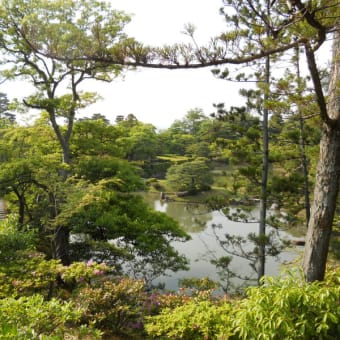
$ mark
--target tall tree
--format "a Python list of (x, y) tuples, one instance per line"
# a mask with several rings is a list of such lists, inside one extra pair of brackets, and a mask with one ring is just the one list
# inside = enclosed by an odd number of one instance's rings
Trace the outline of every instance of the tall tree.
[[(48, 59), (36, 53), (35, 49), (43, 46), (50, 51), (56, 51), (61, 54), (72, 53), (79, 43), (98, 48), (126, 38), (121, 29), (130, 19), (122, 13), (111, 9), (109, 5), (103, 2), (81, 1), (36, 1), (6, 0), (1, 2), (0, 15), (0, 24), (1, 32), (0, 45), (3, 55), (1, 63), (5, 66), (1, 74), (5, 79), (14, 79), (21, 78), (27, 80), (33, 84), (36, 93), (23, 100), (28, 107), (48, 112), (50, 121), (63, 151), (62, 161), (67, 164), (71, 163), (70, 142), (76, 111), (97, 99), (93, 93), (82, 93), (79, 88), (84, 81), (91, 79), (106, 81), (110, 81), (121, 73), (122, 67), (89, 61), (61, 61)], [(65, 127), (60, 125), (60, 119), (66, 123)]]
[(336, 205), (339, 187), (340, 169), (340, 97), (339, 91), (340, 77), (340, 27), (334, 32), (333, 49), (333, 58), (330, 81), (328, 91), (328, 99), (327, 104), (323, 95), (313, 52), (310, 45), (305, 45), (308, 64), (317, 92), (317, 96), (320, 108), (322, 121), (322, 135), (320, 143), (320, 151), (314, 190), (314, 197), (311, 209), (311, 214), (306, 239), (306, 243), (303, 261), (303, 267), (305, 275), (307, 281), (323, 280), (325, 271), (329, 245)]
[[(32, 83), (36, 92), (24, 100), (25, 105), (31, 108), (46, 111), (57, 138), (62, 148), (62, 162), (69, 166), (71, 162), (70, 142), (77, 110), (95, 101), (96, 97), (94, 93), (82, 93), (79, 88), (84, 81), (90, 79), (105, 81), (110, 81), (121, 73), (123, 67), (92, 61), (59, 61), (55, 59), (49, 59), (35, 52), (36, 48), (46, 47), (50, 52), (57, 52), (62, 54), (71, 53), (76, 49), (79, 43), (98, 49), (104, 46), (109, 45), (114, 47), (115, 43), (125, 38), (122, 29), (129, 19), (125, 14), (111, 9), (109, 5), (103, 2), (81, 1), (40, 1), (6, 0), (1, 2), (0, 13), (0, 27), (1, 31), (0, 46), (3, 56), (1, 63), (5, 66), (0, 74), (6, 79), (22, 78)], [(68, 249), (69, 229), (59, 226), (55, 233), (55, 249), (56, 257), (62, 259), (64, 264), (68, 264)], [(61, 176), (66, 180), (67, 174), (67, 166), (61, 168)], [(58, 215), (58, 209), (53, 211)]]

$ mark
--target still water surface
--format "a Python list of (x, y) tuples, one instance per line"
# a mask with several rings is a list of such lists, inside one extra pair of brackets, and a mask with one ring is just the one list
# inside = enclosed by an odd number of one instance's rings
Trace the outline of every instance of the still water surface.
[[(228, 255), (220, 247), (214, 234), (214, 230), (213, 225), (219, 225), (222, 227), (216, 231), (221, 238), (226, 233), (233, 235), (247, 236), (250, 233), (257, 233), (258, 229), (258, 223), (241, 223), (231, 221), (219, 211), (207, 212), (206, 208), (202, 205), (177, 202), (165, 202), (160, 200), (159, 195), (147, 194), (144, 197), (151, 207), (158, 211), (162, 211), (173, 218), (178, 221), (182, 228), (189, 233), (192, 239), (184, 243), (180, 242), (173, 242), (173, 246), (190, 260), (190, 271), (169, 272), (164, 276), (153, 282), (156, 284), (160, 282), (165, 283), (165, 289), (178, 290), (178, 280), (183, 278), (198, 277), (196, 278), (208, 277), (214, 281), (219, 279), (215, 266), (210, 263), (210, 260), (213, 256), (218, 257)], [(295, 249), (282, 252), (277, 259), (269, 257), (266, 260), (266, 275), (274, 276), (278, 274), (282, 268), (282, 264), (290, 263), (296, 259), (302, 248), (298, 247)], [(238, 273), (249, 275), (252, 271), (247, 261), (240, 258), (234, 257), (231, 264), (231, 268)], [(283, 231), (279, 231), (280, 238), (287, 239), (295, 239), (291, 235)], [(235, 279), (234, 284), (238, 285), (243, 282)], [(271, 229), (267, 227), (268, 232)]]

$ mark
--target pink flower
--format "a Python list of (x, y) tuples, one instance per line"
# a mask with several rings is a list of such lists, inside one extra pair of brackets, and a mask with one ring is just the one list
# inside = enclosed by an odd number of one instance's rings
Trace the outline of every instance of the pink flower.
[(105, 273), (101, 270), (95, 269), (97, 270), (94, 270), (93, 274), (96, 275), (101, 275)]
[(91, 259), (85, 264), (89, 267), (92, 266), (94, 263), (95, 262)]

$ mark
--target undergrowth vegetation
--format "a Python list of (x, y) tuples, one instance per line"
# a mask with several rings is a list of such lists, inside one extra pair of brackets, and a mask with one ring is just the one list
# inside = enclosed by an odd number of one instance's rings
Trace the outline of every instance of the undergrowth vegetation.
[[(248, 288), (243, 297), (223, 296), (216, 295), (214, 288), (207, 289), (204, 284), (199, 288), (182, 288), (178, 292), (166, 293), (157, 290), (151, 291), (147, 289), (142, 281), (125, 278), (109, 278), (103, 270), (98, 270), (97, 264), (92, 262), (85, 265), (73, 265), (74, 275), (67, 273), (67, 277), (74, 279), (73, 289), (56, 289), (56, 297), (49, 299), (40, 294), (41, 287), (37, 288), (37, 293), (29, 296), (21, 295), (17, 289), (15, 295), (0, 300), (0, 337), (4, 339), (63, 339), (70, 337), (76, 339), (115, 339), (119, 336), (123, 339), (184, 339), (188, 340), (229, 339), (336, 339), (340, 331), (340, 268), (329, 268), (325, 282), (305, 283), (299, 271), (282, 274), (280, 278), (264, 277), (261, 286)], [(48, 272), (49, 268), (43, 267)]]
[(262, 286), (249, 288), (246, 292), (246, 297), (238, 299), (206, 297), (202, 299), (200, 295), (191, 297), (186, 303), (170, 308), (162, 309), (159, 315), (147, 318), (146, 329), (149, 334), (158, 339), (273, 339), (336, 339), (340, 332), (339, 320), (340, 316), (340, 270), (338, 268), (329, 271), (325, 281), (306, 284), (300, 275), (290, 273), (276, 279), (269, 277), (264, 277)]

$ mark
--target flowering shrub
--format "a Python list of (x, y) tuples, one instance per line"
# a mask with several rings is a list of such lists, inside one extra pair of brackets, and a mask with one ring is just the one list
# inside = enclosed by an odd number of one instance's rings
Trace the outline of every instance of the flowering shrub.
[(51, 292), (51, 285), (55, 282), (58, 274), (64, 282), (68, 284), (73, 283), (73, 289), (81, 285), (91, 284), (91, 281), (99, 280), (109, 269), (105, 264), (100, 264), (90, 261), (86, 263), (82, 262), (76, 262), (68, 266), (63, 266), (59, 260), (46, 260), (43, 254), (36, 252), (29, 251), (23, 253), (10, 263), (0, 267), (0, 297), (15, 296), (26, 296), (38, 293), (47, 297)]
[(143, 302), (145, 298), (144, 286), (144, 282), (122, 277), (122, 279), (113, 281), (106, 281), (102, 282), (97, 286), (86, 286), (80, 289), (78, 294), (75, 299), (76, 303), (83, 309), (82, 318), (84, 322), (89, 323), (95, 320), (96, 326), (104, 330), (109, 330), (117, 333), (129, 330), (143, 329), (142, 317), (143, 313)]
[(168, 300), (176, 303), (160, 311), (160, 315), (148, 316), (145, 328), (148, 334), (156, 338), (189, 339), (201, 340), (214, 339), (225, 339), (230, 337), (236, 339), (337, 339), (340, 332), (340, 268), (328, 273), (325, 281), (308, 284), (295, 274), (276, 279), (268, 277), (264, 279), (262, 287), (248, 288), (246, 298), (238, 300), (222, 299), (215, 299), (209, 294), (200, 294), (196, 296), (182, 299), (183, 305), (178, 304), (179, 300)]
[(82, 262), (75, 262), (68, 266), (63, 267), (60, 271), (62, 279), (67, 282), (75, 282), (79, 284), (91, 284), (92, 280), (98, 279), (111, 269), (107, 265), (103, 263), (99, 264), (93, 261), (94, 260), (90, 260), (86, 263)]
[(56, 276), (62, 270), (62, 265), (57, 260), (45, 260), (44, 255), (40, 253), (31, 251), (22, 252), (15, 260), (0, 266), (0, 298), (4, 298), (10, 296), (26, 296), (37, 293), (47, 296), (49, 292), (50, 284), (56, 280)]

